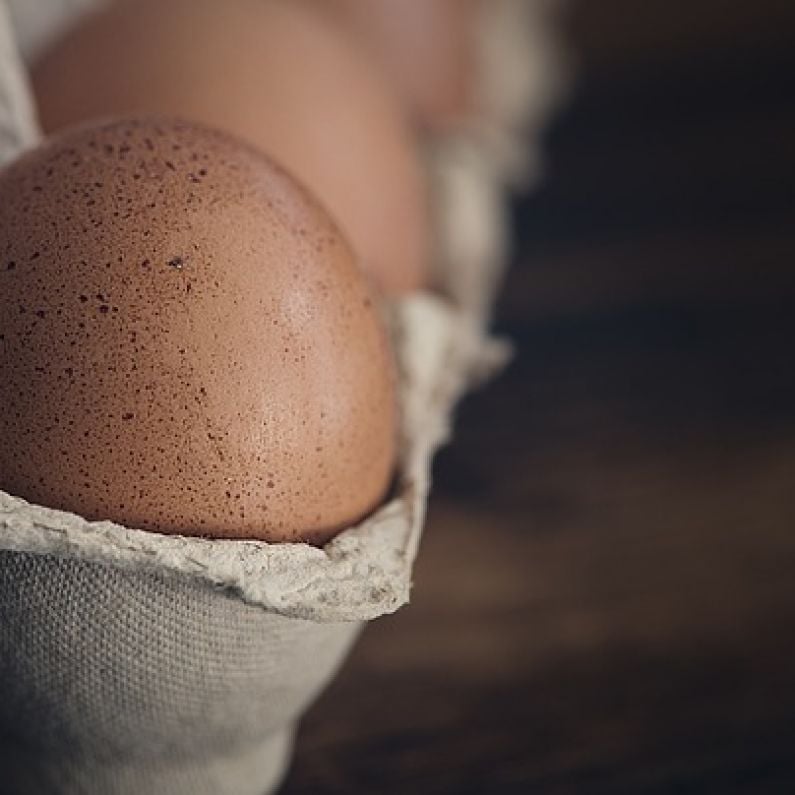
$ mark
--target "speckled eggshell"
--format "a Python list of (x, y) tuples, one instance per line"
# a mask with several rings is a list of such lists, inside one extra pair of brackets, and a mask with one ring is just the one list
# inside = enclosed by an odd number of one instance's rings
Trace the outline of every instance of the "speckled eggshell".
[(33, 81), (45, 130), (53, 131), (70, 124), (112, 114), (166, 114), (194, 120), (231, 132), (273, 156), (314, 192), (338, 222), (358, 253), (362, 265), (387, 293), (403, 293), (426, 286), (429, 280), (429, 216), (426, 180), (413, 130), (397, 96), (364, 51), (333, 20), (294, 0), (119, 0), (84, 21), (48, 50), (33, 68)]
[(376, 508), (388, 488), (395, 454), (396, 416), (392, 360), (378, 315), (350, 249), (322, 208), (289, 176), (269, 159), (226, 135), (181, 122), (144, 120), (111, 122), (70, 131), (26, 155), (0, 173), (0, 489), (34, 502), (146, 530), (194, 535), (322, 542)]

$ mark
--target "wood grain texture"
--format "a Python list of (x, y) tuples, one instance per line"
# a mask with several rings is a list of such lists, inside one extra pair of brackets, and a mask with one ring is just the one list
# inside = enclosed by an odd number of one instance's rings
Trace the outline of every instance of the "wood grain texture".
[(502, 379), (468, 399), (459, 412), (456, 440), (440, 457), (411, 606), (369, 627), (344, 671), (302, 723), (296, 760), (284, 793), (771, 793), (795, 792), (795, 191), (795, 109), (788, 90), (795, 57), (792, 3), (581, 1), (572, 5), (571, 35), (581, 57), (579, 90), (550, 136), (550, 177), (539, 193), (516, 204), (517, 255), (498, 314), (498, 327), (517, 341), (520, 355)]

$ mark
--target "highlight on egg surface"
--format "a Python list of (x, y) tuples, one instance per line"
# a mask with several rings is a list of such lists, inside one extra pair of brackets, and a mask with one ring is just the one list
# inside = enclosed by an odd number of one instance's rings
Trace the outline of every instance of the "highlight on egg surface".
[(341, 226), (366, 269), (386, 292), (396, 294), (418, 289), (429, 284), (429, 231), (428, 189), (415, 135), (405, 111), (391, 86), (345, 29), (307, 3), (289, 0), (119, 0), (92, 14), (47, 50), (33, 68), (33, 83), (44, 128), (51, 132), (73, 123), (114, 114), (160, 113), (191, 119), (234, 133), (275, 158), (313, 191)]
[(389, 486), (395, 455), (397, 417), (392, 359), (380, 317), (344, 237), (313, 197), (270, 159), (231, 137), (189, 123), (148, 119), (95, 124), (63, 133), (0, 171), (0, 478), (1, 489), (39, 504), (162, 533), (320, 543), (377, 508)]

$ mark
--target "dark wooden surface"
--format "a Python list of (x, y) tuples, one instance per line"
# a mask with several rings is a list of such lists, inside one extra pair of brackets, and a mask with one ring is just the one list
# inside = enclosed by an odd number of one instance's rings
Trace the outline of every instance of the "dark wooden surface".
[(286, 793), (795, 793), (795, 106), (793, 2), (582, 1), (574, 5), (569, 28), (582, 62), (579, 89), (550, 136), (551, 171), (541, 191), (516, 207), (518, 256), (500, 307), (498, 326), (519, 343), (519, 358), (501, 379), (462, 405), (455, 443), (437, 459), (435, 488), (411, 606), (369, 627), (342, 673), (305, 719)]

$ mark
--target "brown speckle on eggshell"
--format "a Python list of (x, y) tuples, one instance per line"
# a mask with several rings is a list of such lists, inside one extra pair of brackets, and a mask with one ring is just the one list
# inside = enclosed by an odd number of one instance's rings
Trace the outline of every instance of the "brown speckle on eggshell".
[(228, 136), (182, 122), (146, 120), (110, 122), (69, 132), (25, 155), (0, 174), (0, 488), (34, 502), (130, 526), (169, 533), (320, 542), (375, 508), (388, 487), (395, 453), (396, 415), (391, 361), (386, 338), (349, 246), (317, 202), (272, 161)]

